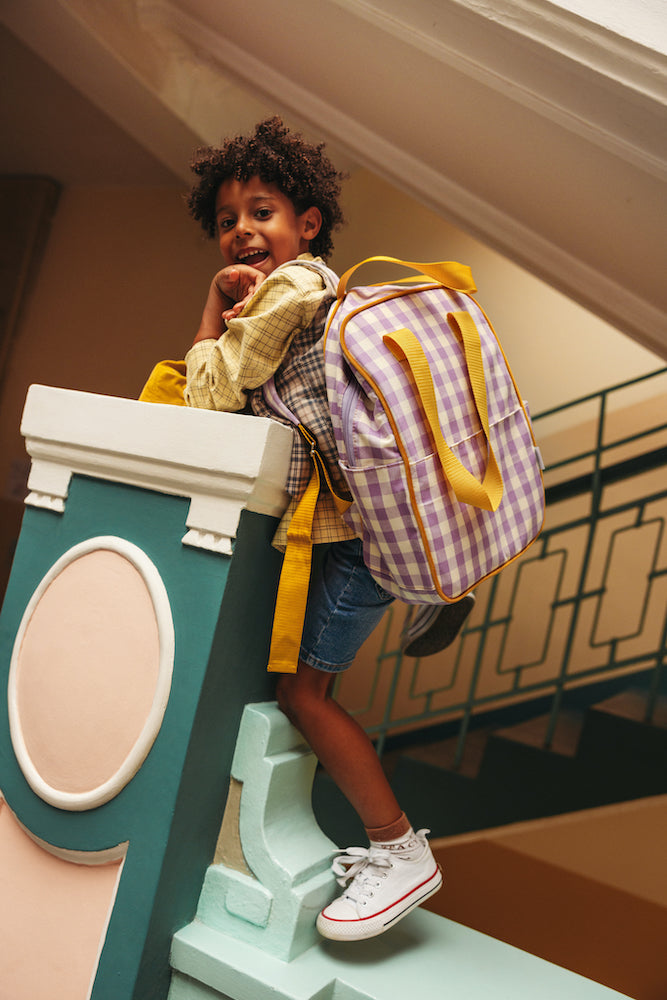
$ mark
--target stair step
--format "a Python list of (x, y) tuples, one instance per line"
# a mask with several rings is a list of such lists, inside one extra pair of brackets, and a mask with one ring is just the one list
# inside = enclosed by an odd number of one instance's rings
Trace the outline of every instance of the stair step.
[(393, 751), (390, 756), (398, 755), (442, 769), (455, 771), (464, 776), (474, 778), (478, 774), (488, 740), (492, 732), (487, 726), (469, 730), (466, 737), (463, 757), (458, 768), (456, 764), (456, 756), (458, 748), (458, 735), (453, 736), (446, 739), (417, 746), (401, 751)]
[(542, 715), (511, 726), (496, 730), (494, 736), (518, 742), (530, 746), (572, 758), (576, 755), (583, 724), (584, 714), (580, 711), (568, 709), (560, 712), (551, 743), (547, 748), (546, 742), (550, 720), (550, 715)]
[[(382, 762), (396, 796), (414, 825), (429, 827), (435, 836), (450, 836), (533, 819), (543, 818), (667, 793), (667, 698), (658, 702), (654, 723), (645, 723), (646, 695), (638, 689), (609, 697), (588, 708), (569, 707), (561, 711), (550, 746), (545, 748), (550, 716), (546, 714), (497, 728), (489, 724), (469, 729), (461, 764), (455, 767), (459, 735), (412, 746), (385, 751)], [(317, 774), (313, 792), (313, 803), (318, 821), (329, 837), (339, 844), (357, 842), (364, 834), (356, 815), (325, 774)]]
[[(638, 692), (628, 692), (592, 706), (587, 715), (579, 746), (579, 760), (585, 764), (586, 771), (596, 788), (600, 804), (667, 793), (667, 726), (644, 721), (645, 696)], [(658, 716), (662, 717), (662, 704)]]
[(662, 729), (667, 729), (667, 698), (663, 697), (658, 699), (650, 722), (646, 722), (647, 698), (646, 693), (638, 690), (630, 690), (613, 696), (593, 706), (596, 711), (601, 711), (637, 722), (644, 723)]
[(174, 934), (170, 960), (174, 970), (170, 992), (174, 1000), (222, 1000), (231, 996), (265, 1000), (332, 1000), (402, 1000), (409, 996), (463, 1000), (622, 1000), (631, 1000), (607, 987), (457, 923), (442, 918), (420, 907), (385, 933), (362, 942), (336, 942), (333, 948), (324, 941), (287, 962), (246, 942), (221, 933), (196, 920)]
[(444, 870), (444, 889), (425, 903), (425, 908), (633, 997), (654, 1000), (666, 996), (667, 976), (664, 959), (664, 943), (667, 938), (667, 908), (486, 839), (434, 844), (436, 856)]

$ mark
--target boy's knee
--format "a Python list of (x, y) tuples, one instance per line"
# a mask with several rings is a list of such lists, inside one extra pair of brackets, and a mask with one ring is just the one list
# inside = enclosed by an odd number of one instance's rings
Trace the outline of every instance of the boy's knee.
[(285, 714), (292, 724), (299, 728), (299, 720), (306, 707), (307, 698), (297, 681), (297, 675), (289, 674), (281, 674), (278, 679), (276, 689), (276, 700), (281, 711)]
[(282, 712), (290, 718), (290, 706), (291, 702), (290, 695), (290, 686), (288, 682), (289, 675), (280, 674), (277, 679), (275, 694), (278, 706)]
[(307, 669), (300, 670), (295, 674), (282, 674), (278, 677), (276, 687), (276, 700), (280, 709), (298, 729), (301, 719), (309, 717), (320, 702), (328, 696), (328, 686), (326, 677), (316, 675), (313, 681), (311, 671)]

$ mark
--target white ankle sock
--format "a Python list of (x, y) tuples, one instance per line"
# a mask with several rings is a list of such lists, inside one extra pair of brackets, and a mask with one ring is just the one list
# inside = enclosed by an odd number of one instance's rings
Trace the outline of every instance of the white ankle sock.
[(422, 845), (415, 835), (411, 827), (405, 834), (398, 838), (388, 841), (375, 841), (371, 840), (371, 846), (386, 850), (400, 855), (403, 860), (411, 860), (413, 855), (417, 855), (423, 850)]

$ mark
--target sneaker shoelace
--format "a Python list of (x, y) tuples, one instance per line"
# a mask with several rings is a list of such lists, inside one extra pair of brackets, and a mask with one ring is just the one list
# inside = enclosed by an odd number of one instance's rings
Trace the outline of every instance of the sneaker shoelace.
[[(361, 896), (373, 896), (373, 891), (381, 885), (378, 879), (385, 879), (395, 860), (400, 854), (403, 847), (385, 848), (372, 845), (368, 848), (356, 847), (347, 848), (345, 853), (336, 857), (332, 864), (332, 870), (339, 885), (347, 888), (342, 896), (356, 903)], [(426, 843), (427, 830), (419, 830), (410, 841), (410, 854), (417, 847), (421, 850)]]
[(386, 877), (388, 869), (393, 865), (392, 854), (387, 850), (371, 846), (369, 848), (351, 847), (347, 849), (346, 853), (335, 858), (332, 865), (332, 871), (337, 877), (337, 881), (340, 886), (347, 888), (343, 896), (356, 903), (360, 897), (372, 895), (373, 891), (379, 884), (378, 880)]

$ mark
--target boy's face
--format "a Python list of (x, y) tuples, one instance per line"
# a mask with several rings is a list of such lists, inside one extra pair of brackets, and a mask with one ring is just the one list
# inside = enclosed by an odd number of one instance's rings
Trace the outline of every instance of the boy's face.
[(225, 265), (246, 264), (268, 275), (277, 267), (308, 250), (310, 240), (319, 232), (321, 217), (318, 209), (312, 207), (298, 216), (292, 203), (273, 183), (265, 183), (257, 176), (247, 181), (227, 180), (220, 185), (216, 200), (216, 217), (219, 245)]

